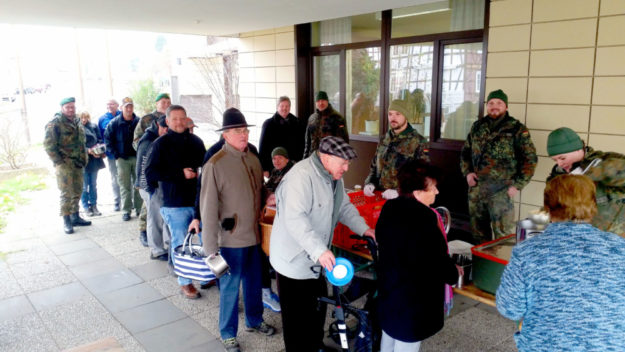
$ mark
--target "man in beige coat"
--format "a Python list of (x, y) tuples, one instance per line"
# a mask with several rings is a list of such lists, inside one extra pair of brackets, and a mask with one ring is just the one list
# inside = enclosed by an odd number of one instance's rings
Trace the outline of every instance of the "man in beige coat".
[(202, 235), (204, 251), (210, 256), (219, 251), (230, 267), (230, 274), (222, 276), (219, 280), (220, 290), (220, 308), (219, 321), (220, 335), (227, 352), (239, 352), (239, 346), (236, 340), (238, 321), (238, 305), (239, 287), (242, 281), (246, 321), (246, 330), (268, 335), (273, 335), (276, 329), (265, 323), (262, 318), (263, 306), (261, 295), (261, 258), (258, 222), (260, 213), (263, 182), (262, 170), (259, 159), (248, 150), (249, 127), (242, 113), (233, 107), (224, 112), (222, 129), (225, 142), (223, 148), (209, 159), (203, 167), (201, 176), (200, 211), (203, 224)]

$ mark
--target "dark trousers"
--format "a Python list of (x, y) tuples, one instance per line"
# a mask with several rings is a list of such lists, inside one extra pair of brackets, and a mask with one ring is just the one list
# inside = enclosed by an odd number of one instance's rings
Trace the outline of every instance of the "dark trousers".
[(297, 280), (286, 277), (278, 273), (278, 290), (281, 306), (281, 312), (283, 327), (283, 334), (286, 350), (286, 352), (317, 352), (323, 343), (324, 327), (326, 312), (326, 304), (320, 304), (317, 299), (320, 296), (327, 296), (327, 286), (322, 276), (318, 279)]
[(262, 274), (261, 278), (262, 288), (271, 288), (271, 281), (270, 268), (271, 268), (268, 256), (263, 252), (261, 251), (260, 256), (261, 254), (261, 266)]

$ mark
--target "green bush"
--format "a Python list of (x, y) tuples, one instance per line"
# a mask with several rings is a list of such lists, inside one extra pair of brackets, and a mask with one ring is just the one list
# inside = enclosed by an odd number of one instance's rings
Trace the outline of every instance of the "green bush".
[(155, 103), (154, 101), (159, 93), (159, 92), (156, 88), (152, 79), (136, 81), (131, 91), (131, 97), (134, 102), (134, 111), (136, 115), (140, 117), (145, 115), (155, 110)]
[(16, 205), (25, 203), (25, 199), (23, 196), (23, 192), (45, 189), (45, 184), (41, 175), (30, 173), (26, 173), (7, 180), (0, 183), (0, 234), (6, 226), (6, 214), (15, 210)]

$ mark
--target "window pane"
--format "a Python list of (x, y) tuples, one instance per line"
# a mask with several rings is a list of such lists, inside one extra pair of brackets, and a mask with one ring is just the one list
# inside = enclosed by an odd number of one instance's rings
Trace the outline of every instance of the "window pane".
[(377, 136), (379, 131), (379, 101), (380, 73), (380, 47), (370, 48), (350, 50), (346, 50), (346, 63), (347, 67), (346, 84), (346, 116), (349, 132), (353, 134), (370, 135)]
[(407, 100), (412, 109), (411, 116), (406, 116), (409, 122), (420, 134), (429, 139), (430, 111), (430, 106), (432, 86), (433, 54), (433, 43), (421, 43), (417, 44), (412, 44), (391, 46), (390, 55), (391, 64), (390, 77), (390, 89), (389, 96), (391, 101), (396, 99)]
[[(339, 82), (340, 76), (339, 54), (335, 55), (319, 56), (314, 57), (313, 65), (314, 83), (314, 95), (320, 90), (325, 91), (328, 95), (330, 104), (332, 105), (335, 110), (340, 111), (341, 108), (340, 103), (340, 86)], [(314, 96), (310, 98), (314, 99)]]
[(459, 31), (483, 28), (484, 18), (484, 9), (485, 5), (484, 0), (446, 0), (432, 2), (415, 6), (392, 10), (392, 38)]
[(464, 44), (450, 45), (444, 46), (444, 55), (441, 109), (442, 113), (441, 138), (465, 140), (473, 122), (477, 120), (479, 110), (478, 105), (480, 93), (482, 62), (482, 42)]
[(373, 13), (317, 22), (312, 22), (311, 40), (312, 46), (324, 46), (377, 40), (381, 40), (381, 12)]

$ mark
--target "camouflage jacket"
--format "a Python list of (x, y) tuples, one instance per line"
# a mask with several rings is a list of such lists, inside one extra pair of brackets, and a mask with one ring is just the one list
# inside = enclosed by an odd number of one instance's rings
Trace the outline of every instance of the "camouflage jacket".
[(327, 136), (335, 136), (343, 138), (347, 142), (349, 142), (349, 138), (345, 118), (329, 104), (325, 110), (321, 111), (318, 110), (309, 117), (305, 137), (305, 142), (303, 158), (306, 158), (311, 155), (314, 151), (318, 149), (320, 140)]
[(520, 190), (526, 186), (534, 174), (537, 163), (536, 151), (529, 132), (525, 125), (507, 114), (494, 121), (487, 116), (476, 121), (472, 126), (461, 152), (460, 170), (464, 176), (472, 172), (476, 173), (478, 177), (478, 187), (488, 194), (493, 194), (513, 186)]
[(135, 150), (137, 150), (139, 141), (145, 132), (147, 128), (151, 126), (152, 122), (157, 120), (160, 117), (166, 115), (162, 113), (157, 111), (155, 111), (142, 117), (141, 117), (139, 122), (135, 128), (134, 132), (132, 145)]
[[(595, 151), (590, 147), (586, 147), (584, 157), (581, 161), (573, 165), (572, 170), (574, 170), (578, 167), (582, 170), (588, 169), (584, 174), (594, 181), (596, 188), (596, 198), (598, 209), (598, 213), (592, 221), (593, 225), (602, 230), (616, 233), (625, 236), (625, 155), (619, 154), (620, 153)], [(556, 165), (555, 164), (547, 181), (557, 176), (568, 172)], [(589, 168), (589, 166), (596, 159), (602, 160), (598, 165)]]
[(58, 112), (50, 122), (45, 126), (44, 148), (55, 166), (72, 161), (75, 167), (80, 168), (84, 167), (87, 163), (88, 159), (86, 148), (86, 138), (84, 129), (80, 121), (75, 115), (69, 118)]
[(428, 142), (426, 138), (421, 135), (409, 124), (407, 128), (398, 135), (394, 134), (391, 129), (381, 138), (376, 150), (376, 153), (371, 162), (369, 174), (365, 180), (365, 184), (371, 184), (375, 185), (377, 189), (398, 189), (397, 173), (400, 167), (408, 161), (412, 159), (421, 159), (429, 162), (428, 147)]

